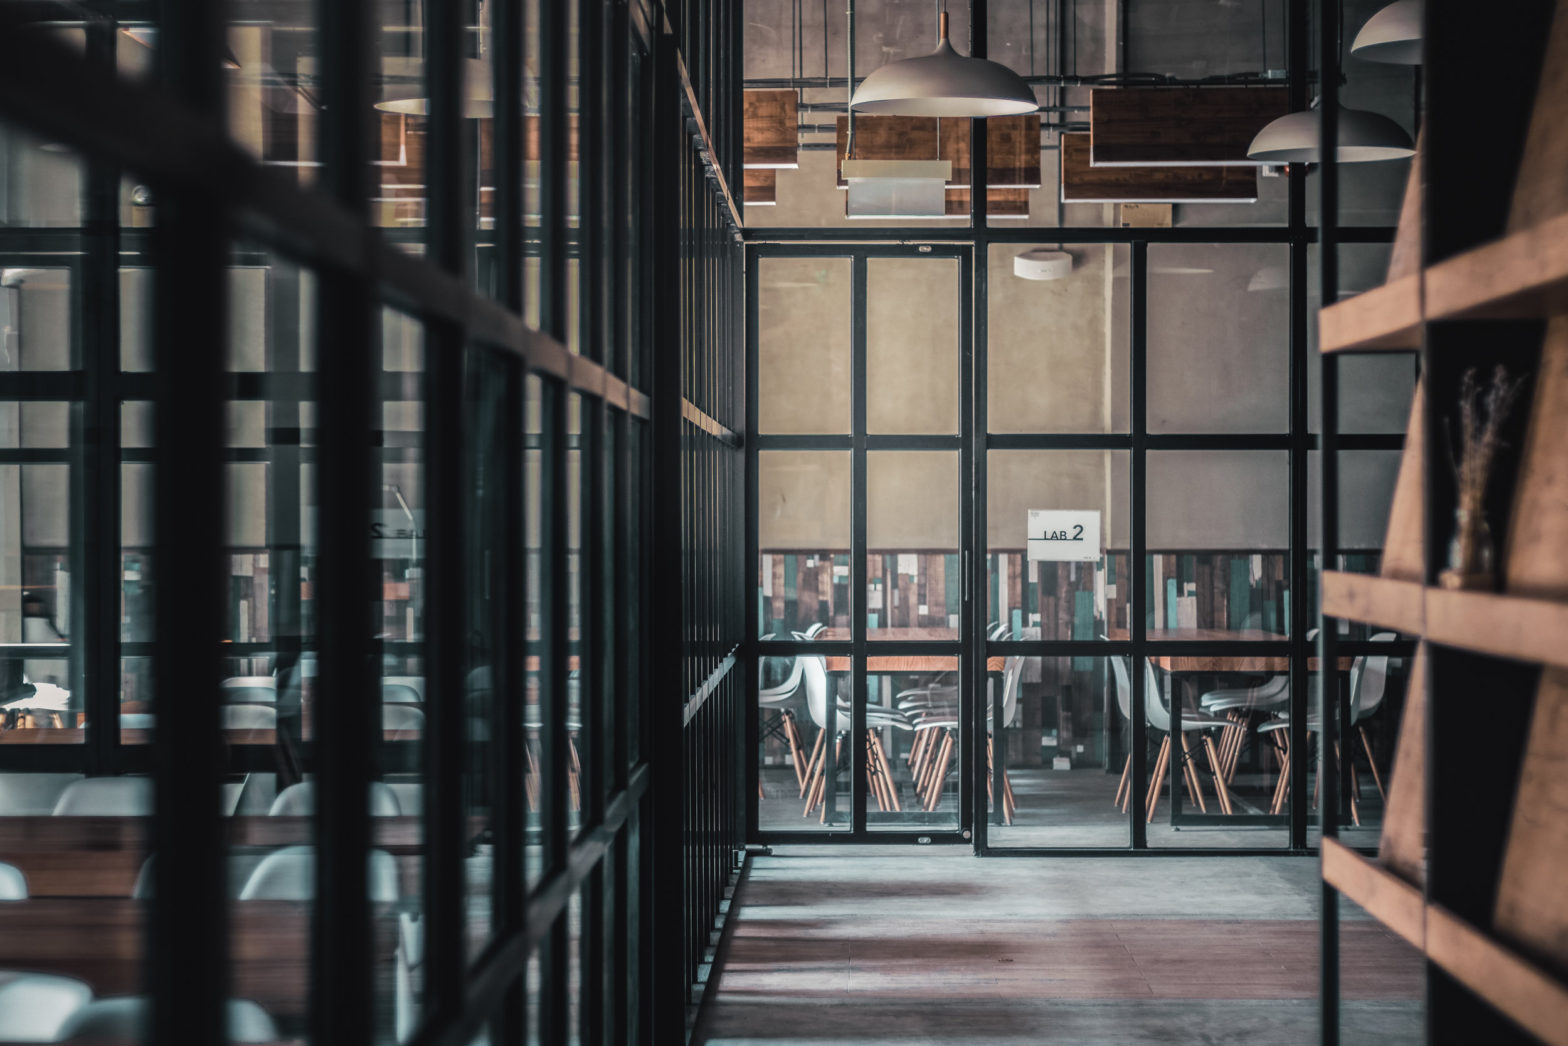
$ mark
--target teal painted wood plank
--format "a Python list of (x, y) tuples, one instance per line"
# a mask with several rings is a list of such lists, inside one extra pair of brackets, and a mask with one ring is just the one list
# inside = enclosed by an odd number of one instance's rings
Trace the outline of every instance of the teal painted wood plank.
[(1165, 604), (1165, 615), (1168, 628), (1177, 628), (1179, 623), (1178, 602), (1180, 583), (1176, 578), (1166, 578)]
[[(1094, 593), (1089, 591), (1077, 591), (1075, 595), (1074, 618), (1071, 638), (1075, 640), (1095, 639), (1095, 610)], [(1092, 671), (1097, 659), (1089, 657), (1075, 657), (1073, 661), (1073, 671), (1078, 672)]]
[(1246, 557), (1233, 557), (1230, 561), (1230, 573), (1229, 596), (1226, 619), (1226, 628), (1237, 629), (1245, 627), (1250, 613), (1251, 594), (1250, 571)]

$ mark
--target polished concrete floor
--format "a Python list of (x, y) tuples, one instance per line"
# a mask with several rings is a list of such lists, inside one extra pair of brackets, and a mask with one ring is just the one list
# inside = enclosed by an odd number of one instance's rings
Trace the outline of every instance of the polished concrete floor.
[[(1318, 1041), (1318, 864), (1311, 858), (1272, 857), (976, 858), (959, 847), (778, 847), (774, 856), (756, 858), (732, 908), (733, 934), (702, 1030), (707, 1046), (866, 1044), (1051, 1043), (1096, 1044), (1180, 1043), (1300, 1046)], [(1343, 1042), (1392, 1046), (1421, 1042), (1422, 965), (1411, 949), (1357, 911), (1343, 918)]]

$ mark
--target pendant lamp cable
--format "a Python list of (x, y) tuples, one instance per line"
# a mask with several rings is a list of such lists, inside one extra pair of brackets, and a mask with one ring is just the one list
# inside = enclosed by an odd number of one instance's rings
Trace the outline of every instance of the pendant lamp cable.
[(854, 0), (847, 0), (847, 73), (846, 77), (847, 87), (847, 133), (845, 153), (845, 160), (854, 159), (855, 129), (855, 111), (852, 103), (855, 89), (855, 51), (856, 47), (855, 8)]

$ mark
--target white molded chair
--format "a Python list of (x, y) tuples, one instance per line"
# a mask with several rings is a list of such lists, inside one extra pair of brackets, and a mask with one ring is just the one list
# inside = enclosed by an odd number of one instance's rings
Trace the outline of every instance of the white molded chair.
[(403, 687), (413, 691), (416, 696), (416, 703), (423, 703), (425, 682), (424, 677), (420, 676), (408, 676), (404, 675), (396, 676), (387, 675), (382, 677), (381, 681), (384, 688), (390, 686)]
[[(809, 816), (825, 796), (828, 752), (827, 737), (831, 732), (835, 775), (844, 739), (852, 729), (852, 711), (849, 705), (836, 701), (829, 726), (828, 685), (825, 658), (817, 655), (801, 655), (797, 660), (801, 664), (808, 713), (819, 729), (803, 788), (808, 802), (802, 816)], [(909, 731), (913, 728), (907, 717), (897, 710), (868, 705), (866, 713), (868, 757), (867, 764), (868, 786), (883, 810), (902, 810), (896, 787), (878, 732), (885, 727)]]
[[(145, 1035), (151, 1011), (150, 1000), (143, 996), (121, 996), (97, 999), (83, 1005), (66, 1021), (60, 1031), (60, 1039), (76, 1041), (113, 1040), (128, 1042), (140, 1041)], [(270, 1016), (256, 1002), (231, 998), (228, 1002), (228, 1035), (231, 1041), (246, 1043), (263, 1043), (276, 1041), (280, 1035)]]
[(383, 704), (382, 709), (382, 726), (384, 731), (423, 731), (425, 724), (425, 715), (420, 707), (407, 704)]
[[(269, 811), (269, 816), (311, 816), (315, 813), (314, 782), (302, 781), (287, 787), (277, 795)], [(401, 804), (391, 787), (381, 781), (371, 781), (370, 786), (370, 814), (374, 817), (396, 817), (402, 814)]]
[(153, 795), (151, 778), (142, 776), (88, 777), (66, 786), (52, 811), (55, 816), (150, 816), (152, 812)]
[(0, 774), (0, 810), (6, 816), (47, 815), (53, 810), (61, 794), (73, 782), (83, 780), (85, 775), (74, 773), (41, 773), (13, 772)]
[[(20, 869), (11, 864), (0, 861), (0, 901), (13, 901), (26, 900), (29, 896), (26, 878)], [(0, 1035), (0, 1041), (4, 1041), (4, 1037)]]
[[(310, 901), (314, 895), (314, 847), (307, 845), (286, 846), (268, 854), (256, 867), (239, 893), (239, 900), (267, 900)], [(368, 895), (370, 901), (388, 903), (397, 901), (400, 895), (397, 864), (392, 855), (381, 849), (370, 852)]]
[(0, 1041), (8, 1043), (50, 1043), (62, 1040), (61, 1031), (69, 1019), (92, 999), (92, 991), (86, 983), (71, 977), (41, 973), (0, 970)]
[(269, 705), (236, 703), (223, 705), (220, 710), (222, 728), (228, 730), (245, 730), (249, 729), (276, 730), (278, 714), (275, 706)]
[[(781, 737), (788, 748), (798, 785), (803, 788), (805, 779), (804, 748), (794, 712), (786, 706), (793, 700), (800, 688), (804, 675), (803, 658), (793, 657), (787, 677), (777, 685), (769, 687), (762, 685), (761, 670), (759, 666), (759, 686), (757, 699), (760, 710), (776, 712), (778, 719), (760, 724), (763, 739), (772, 736)], [(758, 787), (759, 798), (765, 798), (759, 774)], [(761, 638), (768, 639), (776, 638), (770, 633)], [(797, 638), (808, 638), (802, 634), (796, 633)]]
[(420, 691), (405, 683), (393, 682), (383, 679), (381, 688), (383, 704), (419, 705), (423, 703)]
[(271, 676), (243, 676), (224, 679), (219, 684), (221, 697), (224, 703), (257, 704), (275, 704), (277, 700), (277, 680)]
[[(1201, 810), (1207, 812), (1194, 755), (1186, 736), (1195, 732), (1202, 734), (1222, 812), (1229, 814), (1233, 809), (1210, 732), (1226, 727), (1230, 723), (1201, 712), (1193, 713), (1183, 712), (1181, 724), (1181, 767), (1188, 791)], [(1161, 746), (1151, 770), (1146, 803), (1146, 819), (1152, 822), (1172, 754), (1172, 719), (1162, 686), (1152, 661), (1145, 659), (1145, 716), (1147, 728), (1163, 733)], [(1111, 662), (1117, 690), (1118, 706), (1124, 718), (1132, 722), (1130, 666), (1126, 657), (1111, 657)], [(1115, 801), (1125, 811), (1130, 803), (1130, 771), (1131, 757), (1130, 753), (1125, 762)], [(1134, 722), (1133, 744), (1140, 743), (1141, 730)]]

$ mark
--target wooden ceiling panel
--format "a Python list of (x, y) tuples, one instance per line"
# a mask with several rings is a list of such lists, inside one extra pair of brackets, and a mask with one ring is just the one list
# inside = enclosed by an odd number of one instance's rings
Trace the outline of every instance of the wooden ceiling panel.
[(1247, 149), (1255, 135), (1272, 120), (1290, 112), (1286, 87), (1213, 87), (1191, 88), (1154, 87), (1146, 88), (1102, 88), (1091, 91), (1092, 166), (1256, 166), (1258, 162), (1247, 159)]
[(767, 206), (776, 204), (777, 182), (777, 169), (756, 169), (748, 168), (743, 171), (743, 204)]
[(743, 91), (743, 167), (759, 169), (798, 168), (798, 97), (793, 89), (763, 90), (756, 89)]
[[(947, 160), (953, 164), (951, 187), (966, 190), (972, 182), (969, 120), (926, 117), (856, 115), (856, 160)], [(1041, 186), (1040, 118), (1036, 113), (1012, 117), (995, 117), (987, 120), (987, 186), (1000, 189), (1027, 189)], [(847, 116), (837, 117), (838, 187), (848, 187), (841, 173), (847, 147)]]
[(1125, 166), (1095, 167), (1090, 164), (1090, 135), (1086, 133), (1068, 133), (1061, 136), (1061, 188), (1063, 202), (1141, 202), (1164, 203), (1227, 202), (1254, 203), (1258, 197), (1256, 168), (1235, 166), (1159, 166), (1137, 167)]

